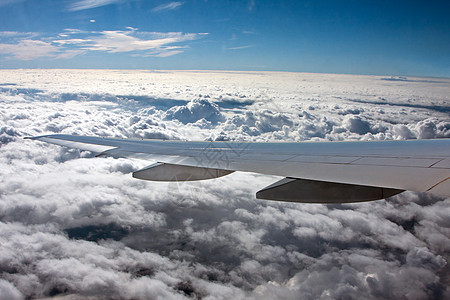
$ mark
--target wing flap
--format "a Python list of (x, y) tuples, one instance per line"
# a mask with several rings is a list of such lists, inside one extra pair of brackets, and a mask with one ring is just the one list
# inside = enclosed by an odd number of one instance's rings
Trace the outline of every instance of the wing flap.
[(221, 177), (229, 174), (234, 171), (230, 171), (219, 169), (207, 168), (195, 167), (171, 164), (161, 163), (156, 163), (138, 171), (132, 173), (132, 177), (139, 179), (155, 181), (192, 181), (209, 179)]
[(257, 192), (255, 196), (259, 199), (282, 201), (308, 203), (323, 203), (327, 204), (334, 203), (346, 203), (370, 201), (383, 199), (394, 195), (403, 192), (403, 190), (357, 185), (336, 183), (320, 181), (309, 180), (290, 178), (285, 178)]

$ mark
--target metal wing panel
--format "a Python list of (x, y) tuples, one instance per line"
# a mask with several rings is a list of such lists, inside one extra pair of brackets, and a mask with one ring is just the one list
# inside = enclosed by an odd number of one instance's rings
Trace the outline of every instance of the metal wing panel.
[(297, 162), (318, 163), (334, 164), (332, 163), (340, 164), (348, 164), (360, 159), (362, 158), (359, 156), (342, 156), (320, 155), (298, 155), (294, 157), (289, 159), (288, 161)]
[(255, 143), (223, 142), (198, 142), (151, 140), (129, 140), (108, 138), (62, 135), (50, 135), (32, 138), (65, 146), (99, 152), (117, 157), (131, 157), (187, 166), (222, 169), (232, 171), (247, 171), (280, 176), (341, 183), (383, 187), (419, 191), (427, 191), (450, 196), (447, 179), (450, 175), (450, 139), (401, 141), (361, 142), (315, 142), (293, 143)]
[(288, 177), (351, 184), (382, 187), (418, 191), (423, 192), (428, 190), (436, 184), (449, 176), (449, 169), (389, 166), (372, 166), (345, 164), (332, 164), (291, 162), (279, 163), (275, 165), (270, 162), (244, 161), (246, 162), (234, 162), (230, 163), (229, 170), (238, 170)]
[(433, 168), (439, 168), (450, 169), (450, 158), (448, 158), (440, 161), (436, 164), (431, 167)]
[(450, 177), (448, 178), (447, 178), (443, 181), (432, 187), (432, 188), (428, 191), (437, 195), (448, 196), (450, 195)]
[(376, 157), (390, 157), (395, 158), (400, 157), (409, 158), (413, 157), (422, 158), (439, 158), (444, 159), (449, 158), (450, 139), (430, 140), (390, 141), (366, 142), (312, 142), (290, 143), (248, 143), (226, 142), (198, 142), (178, 141), (121, 139), (83, 136), (61, 135), (50, 135), (34, 137), (32, 139), (52, 142), (61, 144), (65, 141), (70, 141), (85, 144), (90, 144), (117, 147), (132, 152), (171, 154), (186, 155), (182, 152), (196, 152), (200, 154), (211, 153), (221, 153), (227, 156), (236, 157), (242, 157), (247, 154), (256, 155), (263, 155), (266, 161), (272, 155), (312, 156)]
[(359, 159), (352, 162), (351, 164), (358, 165), (365, 165), (372, 166), (370, 165), (381, 166), (389, 166), (410, 167), (422, 167), (427, 168), (432, 166), (436, 164), (443, 159), (437, 158), (422, 158), (388, 157), (363, 157)]

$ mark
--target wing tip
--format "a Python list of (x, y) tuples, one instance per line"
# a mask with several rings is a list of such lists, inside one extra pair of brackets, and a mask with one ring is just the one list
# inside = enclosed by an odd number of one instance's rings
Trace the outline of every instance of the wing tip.
[(39, 138), (49, 137), (49, 135), (42, 135), (40, 136), (28, 136), (24, 137), (24, 139), (37, 140), (41, 139)]
[(27, 136), (23, 138), (25, 139), (38, 140), (42, 138), (49, 138), (58, 139), (58, 137), (61, 137), (66, 136), (68, 135), (60, 134), (44, 134), (46, 135), (32, 136)]

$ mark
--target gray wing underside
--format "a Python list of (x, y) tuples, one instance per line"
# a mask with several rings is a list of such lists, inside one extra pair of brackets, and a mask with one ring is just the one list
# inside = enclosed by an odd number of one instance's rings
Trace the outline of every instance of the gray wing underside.
[(428, 192), (443, 196), (450, 196), (450, 139), (397, 141), (357, 142), (323, 142), (277, 143), (207, 142), (120, 139), (66, 135), (48, 135), (30, 138), (37, 140), (73, 148), (87, 150), (114, 157), (136, 158), (158, 162), (133, 173), (133, 177), (146, 180), (168, 181), (200, 180), (220, 177), (236, 171), (253, 172), (264, 174), (281, 176), (285, 178), (257, 192), (257, 198), (275, 200), (314, 203), (337, 203), (367, 201), (386, 198), (406, 190), (421, 192)]

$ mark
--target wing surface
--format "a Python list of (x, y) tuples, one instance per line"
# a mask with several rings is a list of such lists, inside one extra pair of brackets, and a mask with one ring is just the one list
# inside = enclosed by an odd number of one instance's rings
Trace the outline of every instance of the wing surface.
[[(312, 142), (290, 143), (203, 142), (156, 140), (141, 140), (65, 135), (43, 135), (30, 138), (37, 140), (74, 148), (96, 152), (114, 157), (136, 158), (154, 161), (160, 163), (134, 173), (134, 177), (149, 180), (168, 180), (172, 178), (184, 180), (196, 180), (220, 177), (235, 171), (254, 172), (264, 174), (282, 176), (287, 178), (257, 193), (259, 198), (285, 201), (330, 203), (364, 201), (381, 199), (406, 190), (432, 193), (443, 196), (450, 196), (450, 139), (394, 141), (356, 142)], [(284, 195), (277, 200), (277, 194)], [(342, 195), (347, 195), (345, 199), (341, 199)], [(373, 193), (373, 197), (366, 196)]]

